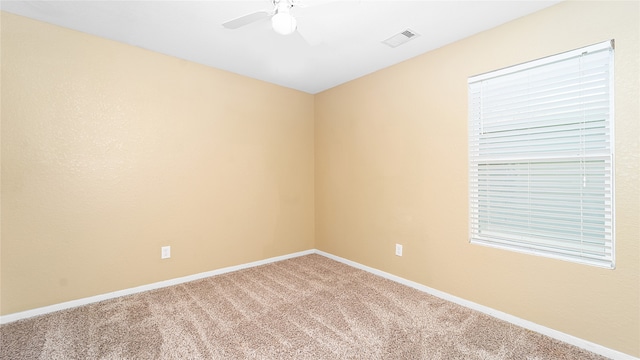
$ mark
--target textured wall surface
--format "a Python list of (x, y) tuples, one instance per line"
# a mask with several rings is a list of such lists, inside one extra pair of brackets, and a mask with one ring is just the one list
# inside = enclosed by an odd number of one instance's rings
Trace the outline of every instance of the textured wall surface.
[[(2, 12), (2, 167), (1, 312), (6, 314), (309, 249), (314, 247), (313, 130), (313, 96), (144, 50)], [(160, 247), (171, 245), (172, 258), (160, 260)]]
[[(316, 248), (385, 271), (554, 329), (636, 356), (640, 356), (640, 181), (639, 134), (640, 4), (636, 2), (576, 2), (571, 0), (322, 93), (316, 96)], [(616, 240), (617, 268), (610, 270), (474, 245), (468, 243), (467, 118), (467, 77), (599, 42), (615, 38), (616, 215), (617, 219)], [(394, 243), (404, 244), (404, 257), (394, 256)]]

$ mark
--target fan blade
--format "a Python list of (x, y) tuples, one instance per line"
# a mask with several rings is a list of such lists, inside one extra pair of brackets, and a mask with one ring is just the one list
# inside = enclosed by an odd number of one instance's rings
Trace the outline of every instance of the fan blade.
[(293, 0), (293, 3), (294, 7), (303, 8), (307, 8), (319, 6), (329, 4), (333, 2), (339, 1), (341, 0)]
[(267, 18), (272, 15), (266, 11), (260, 11), (254, 13), (248, 14), (232, 20), (226, 22), (221, 25), (224, 27), (230, 29), (236, 29)]
[[(361, 0), (296, 0), (298, 5), (305, 2), (306, 6), (302, 6), (296, 9), (294, 4), (295, 17), (298, 19), (298, 26), (297, 31), (309, 45), (316, 46), (325, 43), (332, 42), (341, 36), (342, 28), (352, 26), (357, 23), (358, 16), (361, 8)], [(332, 6), (318, 6), (330, 4)]]
[(324, 41), (323, 33), (316, 25), (316, 28), (312, 30), (309, 30), (309, 27), (303, 25), (301, 28), (299, 25), (296, 31), (304, 40), (308, 45), (312, 46), (316, 46), (320, 44)]

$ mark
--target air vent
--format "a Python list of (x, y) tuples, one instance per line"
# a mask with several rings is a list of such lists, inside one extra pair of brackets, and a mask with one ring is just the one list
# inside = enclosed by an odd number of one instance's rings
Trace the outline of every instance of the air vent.
[(407, 29), (381, 42), (393, 48), (405, 43), (414, 38), (420, 35), (409, 29)]

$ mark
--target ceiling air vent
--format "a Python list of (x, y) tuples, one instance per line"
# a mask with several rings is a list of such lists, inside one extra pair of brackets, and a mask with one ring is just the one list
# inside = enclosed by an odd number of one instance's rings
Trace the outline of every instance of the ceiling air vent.
[(381, 42), (393, 48), (405, 43), (414, 38), (420, 35), (409, 29), (407, 29)]

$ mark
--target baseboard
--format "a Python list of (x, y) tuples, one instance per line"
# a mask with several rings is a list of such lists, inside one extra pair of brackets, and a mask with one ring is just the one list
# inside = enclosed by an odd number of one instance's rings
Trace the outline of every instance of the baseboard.
[(301, 256), (312, 254), (316, 252), (314, 249), (294, 253), (270, 258), (240, 265), (227, 267), (210, 271), (168, 280), (103, 294), (38, 308), (21, 312), (0, 316), (0, 324), (8, 323), (23, 319), (81, 306), (106, 300), (156, 289), (162, 288), (209, 277), (222, 274), (267, 264)]
[(640, 360), (639, 358), (600, 345), (544, 326), (532, 322), (461, 298), (452, 295), (426, 286), (383, 271), (322, 251), (316, 249), (315, 253), (340, 262), (402, 284), (446, 300), (483, 313), (508, 322), (521, 327), (550, 337), (589, 351), (616, 360)]

